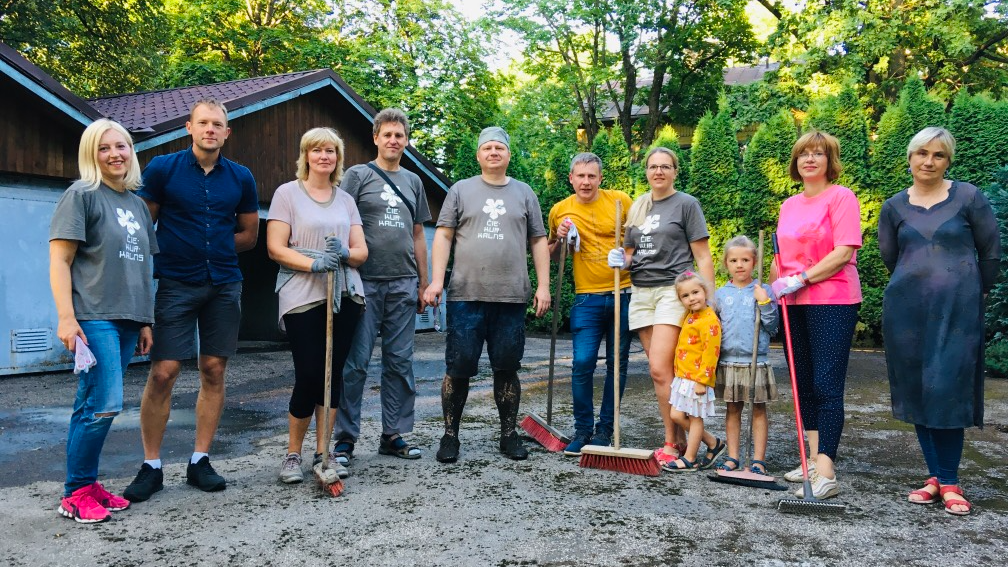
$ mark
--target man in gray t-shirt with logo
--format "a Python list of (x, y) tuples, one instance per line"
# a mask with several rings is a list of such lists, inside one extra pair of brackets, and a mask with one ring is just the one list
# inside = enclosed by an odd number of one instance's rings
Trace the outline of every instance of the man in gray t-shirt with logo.
[(524, 351), (525, 331), (524, 316), (531, 289), (526, 260), (527, 249), (531, 249), (538, 285), (532, 299), (537, 318), (548, 310), (550, 303), (549, 278), (549, 254), (542, 215), (536, 195), (528, 185), (506, 176), (510, 159), (510, 138), (501, 127), (488, 127), (481, 132), (477, 145), (477, 159), (481, 168), (481, 175), (460, 181), (451, 187), (441, 210), (433, 243), (431, 282), (424, 293), (424, 302), (429, 305), (439, 304), (449, 257), (454, 247), (454, 265), (446, 303), (448, 332), (446, 342), (446, 373), (442, 386), (442, 403), (445, 428), (436, 457), (443, 464), (457, 461), (460, 446), (458, 435), (461, 417), (468, 394), (470, 378), (476, 374), (485, 341), (494, 376), (494, 396), (501, 422), (500, 452), (509, 458), (521, 461), (529, 456), (515, 431), (521, 390), (517, 374)]
[(408, 459), (421, 457), (420, 449), (409, 444), (401, 435), (413, 431), (416, 387), (412, 366), (416, 314), (425, 309), (418, 292), (427, 286), (427, 250), (423, 224), (431, 218), (422, 182), (417, 175), (400, 167), (401, 158), (409, 142), (409, 124), (406, 115), (399, 109), (383, 109), (373, 119), (373, 139), (379, 153), (374, 161), (348, 168), (340, 186), (354, 198), (360, 213), (369, 253), (367, 261), (359, 268), (366, 298), (366, 308), (357, 327), (343, 373), (344, 381), (335, 430), (336, 442), (333, 455), (344, 465), (349, 464), (360, 430), (362, 395), (373, 347), (380, 330), (382, 338), (382, 366), (381, 383), (382, 430), (378, 453)]

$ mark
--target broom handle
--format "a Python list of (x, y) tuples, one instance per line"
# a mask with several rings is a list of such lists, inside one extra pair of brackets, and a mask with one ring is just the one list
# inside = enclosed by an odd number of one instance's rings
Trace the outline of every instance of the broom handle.
[[(327, 270), (326, 327), (325, 366), (325, 381), (323, 422), (322, 435), (327, 435), (329, 427), (329, 411), (331, 404), (332, 360), (333, 334), (333, 307), (335, 287), (334, 278), (334, 272)], [(322, 454), (322, 466), (323, 470), (329, 469), (329, 453), (328, 449), (329, 439), (326, 439)]]
[(547, 425), (552, 425), (553, 392), (555, 365), (555, 352), (558, 327), (559, 310), (568, 244), (565, 237), (561, 243), (559, 262), (558, 275), (552, 303), (552, 320), (547, 397), (547, 412), (546, 419)]
[[(795, 409), (798, 440), (803, 477), (807, 486), (808, 476), (808, 469), (803, 422), (801, 417), (793, 350), (786, 299), (783, 295), (779, 299), (784, 325), (785, 341), (788, 358), (788, 364), (792, 390), (793, 404)], [(782, 276), (780, 261), (780, 254), (778, 240), (775, 232), (772, 239), (774, 250), (774, 260), (778, 277)]]
[[(621, 276), (619, 268), (614, 268), (614, 327), (613, 352), (614, 416), (614, 447), (618, 452), (620, 449), (620, 339), (621, 317), (621, 301), (620, 292)], [(617, 198), (616, 203), (615, 234), (615, 248), (621, 248), (622, 202)]]
[[(746, 464), (747, 468), (752, 468), (753, 450), (753, 420), (756, 376), (757, 374), (759, 335), (761, 322), (761, 313), (758, 304), (755, 304), (755, 312), (754, 335), (752, 350), (753, 351), (750, 368), (749, 393), (749, 428), (746, 449), (747, 453), (746, 458)], [(764, 230), (759, 230), (757, 262), (757, 284), (761, 286), (764, 248)]]

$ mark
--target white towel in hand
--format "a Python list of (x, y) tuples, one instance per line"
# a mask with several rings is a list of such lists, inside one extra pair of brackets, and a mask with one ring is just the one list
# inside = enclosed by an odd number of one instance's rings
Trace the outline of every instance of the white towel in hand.
[(75, 349), (75, 362), (74, 373), (79, 374), (82, 372), (88, 372), (90, 368), (96, 365), (96, 360), (93, 354), (87, 346), (79, 336), (75, 337), (76, 342)]

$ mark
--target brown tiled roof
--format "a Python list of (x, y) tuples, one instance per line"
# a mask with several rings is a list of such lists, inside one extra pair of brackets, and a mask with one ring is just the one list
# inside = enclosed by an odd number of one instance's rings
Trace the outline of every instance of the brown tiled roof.
[(306, 71), (252, 78), (212, 84), (102, 97), (90, 101), (93, 106), (122, 124), (130, 131), (159, 133), (179, 126), (179, 119), (183, 124), (188, 115), (192, 104), (200, 99), (211, 98), (217, 99), (232, 111), (276, 95), (276, 89), (286, 87), (302, 78), (327, 75), (328, 69)]
[(767, 62), (769, 63), (752, 66), (738, 66), (726, 68), (723, 73), (723, 83), (730, 86), (749, 84), (762, 80), (765, 74), (770, 71), (774, 71), (778, 69), (780, 64), (777, 62)]

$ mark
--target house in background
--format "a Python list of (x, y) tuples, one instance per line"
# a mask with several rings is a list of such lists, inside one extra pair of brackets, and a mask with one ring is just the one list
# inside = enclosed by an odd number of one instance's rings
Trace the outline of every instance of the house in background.
[[(377, 112), (330, 69), (325, 69), (249, 79), (209, 85), (106, 97), (87, 101), (76, 96), (8, 46), (0, 42), (0, 92), (4, 92), (4, 104), (0, 105), (0, 208), (0, 242), (6, 244), (0, 252), (0, 337), (10, 337), (10, 354), (0, 343), (0, 375), (70, 368), (70, 356), (55, 338), (56, 316), (48, 284), (48, 226), (58, 198), (77, 175), (77, 150), (81, 133), (89, 122), (104, 116), (122, 123), (132, 133), (142, 167), (154, 156), (181, 150), (192, 144), (185, 127), (190, 105), (201, 98), (216, 98), (227, 106), (232, 133), (223, 150), (225, 156), (249, 167), (256, 179), (260, 205), (260, 230), (258, 247), (239, 256), (245, 280), (241, 340), (280, 340), (277, 324), (277, 304), (274, 286), (278, 266), (268, 258), (265, 247), (265, 218), (275, 188), (294, 177), (300, 136), (316, 125), (334, 127), (345, 141), (345, 167), (371, 160), (377, 152), (372, 140), (372, 118)], [(451, 182), (425, 157), (409, 146), (401, 164), (421, 177), (433, 215), (436, 219)], [(418, 329), (431, 328), (434, 322), (430, 311), (418, 317)], [(429, 241), (434, 231), (427, 227)]]

